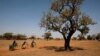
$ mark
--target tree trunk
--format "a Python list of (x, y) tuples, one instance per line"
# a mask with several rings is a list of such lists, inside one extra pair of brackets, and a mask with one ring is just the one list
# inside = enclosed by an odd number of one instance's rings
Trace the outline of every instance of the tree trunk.
[(67, 50), (67, 39), (65, 35), (63, 33), (64, 41), (65, 41), (64, 46), (65, 50)]
[(65, 41), (64, 47), (66, 51), (67, 49), (67, 39), (64, 39)]
[(72, 50), (70, 46), (70, 43), (71, 37), (74, 33), (76, 31), (70, 31), (66, 39), (64, 36), (65, 43), (64, 46), (65, 50), (70, 49), (68, 50)]

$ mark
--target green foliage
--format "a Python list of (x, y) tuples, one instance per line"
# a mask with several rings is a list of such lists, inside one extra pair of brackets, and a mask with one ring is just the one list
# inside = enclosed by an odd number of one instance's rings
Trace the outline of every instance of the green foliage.
[(30, 38), (29, 36), (29, 39), (36, 39), (36, 38), (33, 34)]
[(3, 37), (7, 39), (11, 39), (13, 36), (13, 34), (11, 33), (5, 33), (4, 32)]
[(51, 32), (49, 31), (44, 34), (44, 39), (48, 39), (46, 40), (53, 39), (49, 36), (51, 36)]
[(89, 31), (89, 27), (85, 26), (82, 26), (78, 29), (81, 33), (82, 37), (84, 37)]
[(84, 14), (80, 11), (80, 7), (83, 1), (84, 0), (56, 0), (51, 4), (51, 8), (50, 11), (45, 14), (44, 15), (41, 21), (40, 26), (41, 27), (43, 27), (47, 30), (57, 31), (57, 32), (61, 33), (65, 41), (65, 45), (64, 43), (66, 51), (68, 47), (71, 51), (70, 44), (69, 45), (70, 41), (70, 40), (73, 34), (78, 30), (82, 33), (82, 37), (81, 35), (80, 40), (83, 39), (84, 39), (84, 35), (86, 35), (88, 33), (89, 29), (88, 25), (93, 25), (93, 23), (92, 19), (88, 16)]
[(93, 36), (92, 38), (89, 34), (87, 37), (87, 40), (93, 40)]
[(13, 35), (13, 33), (8, 32), (6, 33), (2, 34), (4, 35), (0, 35), (0, 39), (6, 39), (8, 40), (15, 39), (13, 40), (18, 39), (22, 40), (26, 39), (26, 35), (22, 34)]
[(16, 35), (16, 39), (25, 40), (26, 40), (26, 35), (18, 34)]
[(86, 35), (89, 31), (89, 27), (85, 26), (83, 26), (78, 29), (83, 35)]
[(49, 37), (50, 40), (53, 40), (53, 37)]
[(43, 27), (47, 29), (45, 30), (51, 30), (60, 32), (62, 35), (66, 35), (70, 33), (69, 32), (73, 31), (74, 33), (77, 29), (78, 30), (84, 35), (85, 35), (89, 32), (89, 28), (88, 25), (92, 25), (94, 23), (90, 17), (84, 14), (80, 11), (80, 7), (83, 1), (84, 0), (57, 0), (53, 2), (51, 6), (51, 9), (47, 14), (45, 13), (41, 21), (40, 27)]
[(3, 39), (3, 35), (0, 35), (0, 39)]
[(73, 37), (72, 40), (77, 40), (77, 37)]
[(96, 40), (100, 41), (100, 33), (98, 33), (96, 37)]
[(78, 34), (78, 40), (85, 40), (85, 37), (80, 34), (79, 36)]
[(63, 39), (57, 38), (54, 39), (57, 40), (61, 40)]
[(92, 34), (94, 35), (90, 35), (94, 41), (95, 39), (96, 41), (96, 34)]

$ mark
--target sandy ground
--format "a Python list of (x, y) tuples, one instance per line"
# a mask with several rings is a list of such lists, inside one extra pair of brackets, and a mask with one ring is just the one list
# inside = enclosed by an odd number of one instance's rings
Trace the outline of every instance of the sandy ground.
[(64, 44), (63, 40), (48, 40), (50, 41), (43, 40), (35, 40), (36, 44), (37, 45), (33, 48), (30, 47), (30, 42), (31, 44), (32, 40), (27, 40), (28, 44), (28, 45), (27, 49), (21, 49), (21, 44), (25, 41), (23, 40), (17, 40), (18, 46), (15, 51), (9, 51), (9, 45), (12, 44), (13, 40), (0, 40), (0, 56), (100, 56), (100, 42), (95, 40), (88, 41), (88, 40), (79, 41), (77, 40), (71, 40), (71, 44), (73, 51), (64, 51), (63, 48), (63, 44)]

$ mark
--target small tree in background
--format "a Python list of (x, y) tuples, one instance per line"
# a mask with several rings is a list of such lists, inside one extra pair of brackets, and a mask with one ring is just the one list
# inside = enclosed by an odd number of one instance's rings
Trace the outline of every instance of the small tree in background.
[(89, 34), (87, 37), (87, 40), (92, 40), (93, 39)]
[(3, 35), (0, 35), (0, 39), (3, 39)]
[(80, 5), (82, 4), (83, 0), (56, 0), (52, 3), (51, 7), (50, 12), (49, 11), (46, 15), (45, 13), (41, 21), (41, 27), (43, 27), (47, 29), (48, 30), (56, 31), (62, 34), (63, 37), (65, 41), (64, 47), (66, 51), (67, 49), (72, 50), (70, 46), (70, 40), (72, 36), (76, 31), (76, 30), (80, 30), (78, 31), (82, 30), (85, 31), (84, 27), (87, 28), (88, 28), (88, 25), (90, 25), (94, 24), (91, 18), (88, 16), (84, 14), (80, 11)]
[(96, 34), (92, 34), (91, 36), (93, 40), (96, 40)]
[(72, 40), (77, 40), (77, 37), (72, 37)]
[[(79, 37), (80, 37), (80, 40), (84, 40), (85, 39), (85, 35), (89, 32), (89, 26), (88, 28), (85, 24), (84, 26), (82, 26), (78, 29), (81, 33)], [(82, 21), (84, 21), (83, 19)]]
[(49, 31), (45, 33), (44, 34), (44, 39), (50, 40), (48, 39), (52, 38), (49, 36), (51, 36), (51, 32)]
[(36, 39), (36, 38), (33, 34), (30, 38), (29, 36), (29, 39)]
[(4, 38), (9, 40), (12, 39), (13, 35), (13, 33), (4, 33), (3, 36)]
[(63, 40), (60, 38), (55, 38), (55, 40)]
[(78, 40), (85, 40), (85, 37), (81, 34), (78, 35)]
[(17, 40), (22, 40), (27, 39), (25, 34), (20, 34), (14, 35), (13, 33), (7, 32), (7, 33), (2, 34), (4, 35), (0, 35), (0, 39), (3, 39), (12, 40), (10, 39), (14, 40), (19, 39)]
[(24, 34), (17, 34), (16, 37), (16, 39), (21, 40), (26, 40), (26, 35)]
[(96, 40), (100, 41), (100, 33), (98, 33), (96, 37)]

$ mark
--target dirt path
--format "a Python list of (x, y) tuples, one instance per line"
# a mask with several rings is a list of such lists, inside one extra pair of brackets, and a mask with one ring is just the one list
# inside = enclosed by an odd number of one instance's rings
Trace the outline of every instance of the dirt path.
[[(21, 40), (17, 40), (17, 43), (19, 43), (19, 47), (17, 47), (17, 50), (13, 51), (9, 51), (8, 48), (9, 44), (13, 43), (12, 42), (12, 40), (0, 40), (0, 56), (100, 56), (100, 42), (96, 41), (71, 41), (71, 45), (74, 51), (63, 51), (63, 40), (57, 40), (59, 41), (55, 40), (46, 41), (44, 40), (36, 40), (35, 43), (36, 41), (36, 46), (34, 48), (30, 48), (30, 47), (29, 45), (27, 49), (22, 49), (20, 48), (22, 43), (24, 42)], [(31, 41), (32, 40), (27, 40), (27, 41), (30, 46)]]

